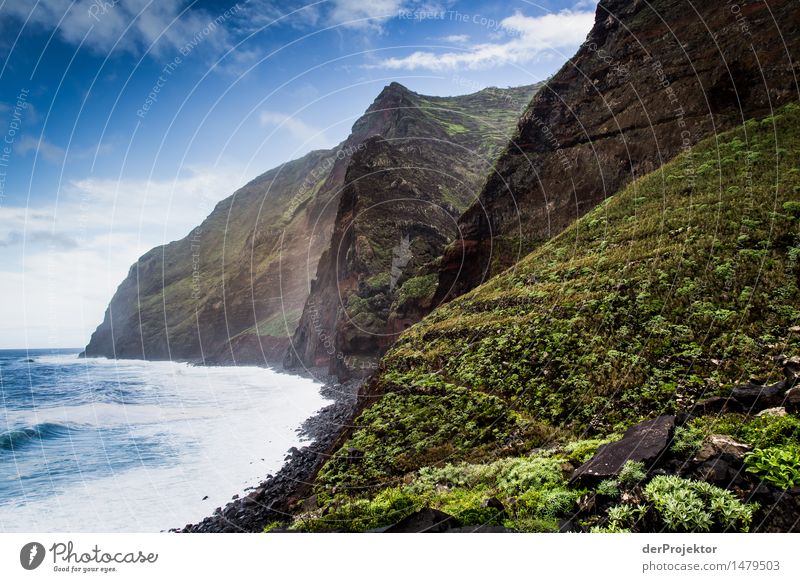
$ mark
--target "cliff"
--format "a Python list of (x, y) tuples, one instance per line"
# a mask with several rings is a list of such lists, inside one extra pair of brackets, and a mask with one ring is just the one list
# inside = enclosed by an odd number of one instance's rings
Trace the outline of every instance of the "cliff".
[[(414, 194), (430, 202), (419, 216), (406, 218), (432, 233), (432, 247), (426, 250), (425, 260), (436, 258), (444, 244), (454, 236), (454, 221), (427, 224), (428, 212), (456, 217), (465, 208), (493, 158), (497, 155), (524, 104), (530, 99), (534, 88), (490, 89), (471, 96), (448, 98), (423, 97), (395, 83), (385, 88), (361, 118), (356, 121), (348, 138), (333, 149), (316, 151), (263, 174), (218, 204), (206, 220), (184, 238), (152, 250), (139, 258), (111, 300), (102, 323), (93, 334), (83, 355), (157, 360), (168, 359), (210, 363), (281, 364), (299, 322), (324, 250), (341, 246), (342, 220), (353, 203), (353, 177), (370, 165), (380, 165), (384, 151), (374, 146), (381, 139), (401, 155), (404, 168), (430, 165), (440, 147), (450, 152), (437, 160), (444, 164), (459, 156), (476, 165), (470, 169), (462, 162), (451, 178), (424, 181), (413, 176)], [(369, 220), (385, 221), (384, 236), (392, 237), (389, 218), (398, 208), (385, 204), (370, 211)], [(387, 188), (401, 175), (384, 182), (391, 172), (370, 180), (372, 189)], [(402, 286), (413, 269), (420, 269), (421, 254), (394, 283)], [(332, 254), (328, 252), (319, 271), (324, 279)], [(350, 168), (353, 156), (358, 156), (358, 170)], [(316, 282), (315, 293), (330, 294)], [(335, 229), (337, 243), (330, 247)], [(380, 243), (395, 245), (399, 240)]]
[(456, 219), (472, 201), (521, 111), (536, 90), (533, 86), (510, 89), (491, 88), (468, 96), (437, 98), (418, 95), (395, 83), (384, 89), (373, 107), (381, 109), (392, 131), (366, 140), (348, 165), (330, 246), (323, 255), (304, 311), (287, 357), (288, 367), (325, 367), (342, 378), (366, 376), (374, 370), (380, 357), (401, 332), (433, 308), (432, 296), (436, 285), (436, 263), (447, 245), (458, 237)]
[(508, 267), (639, 176), (647, 174), (703, 139), (742, 124), (746, 119), (768, 114), (775, 108), (798, 97), (796, 57), (800, 42), (800, 11), (792, 0), (756, 0), (734, 3), (701, 2), (688, 4), (680, 0), (603, 0), (598, 4), (595, 25), (577, 54), (541, 89), (520, 120), (515, 137), (510, 141), (478, 197), (458, 221), (462, 237), (449, 248), (441, 268), (435, 302), (455, 297)]

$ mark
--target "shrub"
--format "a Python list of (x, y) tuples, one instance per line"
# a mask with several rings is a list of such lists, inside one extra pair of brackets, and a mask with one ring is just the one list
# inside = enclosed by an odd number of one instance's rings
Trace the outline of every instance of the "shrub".
[(685, 458), (693, 455), (701, 446), (706, 437), (710, 432), (707, 427), (700, 424), (693, 420), (690, 424), (684, 426), (676, 427), (674, 435), (671, 450), (674, 454)]
[(715, 528), (725, 530), (732, 529), (747, 531), (752, 520), (752, 507), (742, 503), (730, 492), (704, 482), (687, 480), (674, 476), (656, 476), (645, 488), (645, 496), (652, 506), (665, 529), (672, 532), (709, 531)]
[(553, 486), (561, 484), (564, 480), (561, 468), (561, 460), (557, 457), (536, 457), (532, 458), (514, 458), (503, 461), (497, 479), (497, 485), (506, 495), (518, 495), (530, 489), (540, 489), (546, 486)]
[(643, 462), (632, 461), (628, 460), (623, 466), (618, 476), (619, 482), (624, 484), (635, 485), (645, 480), (647, 473)]
[(569, 460), (582, 464), (591, 459), (595, 454), (600, 446), (609, 442), (614, 439), (608, 438), (598, 439), (588, 439), (571, 442), (564, 446), (564, 450)]
[(607, 479), (600, 482), (597, 487), (596, 492), (600, 495), (608, 497), (613, 498), (619, 497), (620, 494), (618, 481), (611, 479)]
[(737, 435), (747, 442), (761, 448), (767, 448), (784, 445), (800, 445), (800, 419), (792, 415), (785, 416), (767, 416), (757, 417), (748, 422), (741, 425)]
[(791, 446), (789, 447), (773, 447), (756, 449), (746, 455), (745, 460), (746, 471), (755, 474), (768, 483), (782, 489), (788, 489), (795, 486), (800, 486), (800, 448)]

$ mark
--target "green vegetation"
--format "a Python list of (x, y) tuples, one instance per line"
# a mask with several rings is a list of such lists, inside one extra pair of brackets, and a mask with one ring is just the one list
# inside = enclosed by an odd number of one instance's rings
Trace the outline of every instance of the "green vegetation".
[(682, 458), (690, 458), (700, 447), (706, 438), (712, 434), (726, 435), (752, 446), (764, 448), (800, 445), (800, 420), (796, 415), (750, 417), (740, 414), (725, 414), (716, 416), (707, 416), (694, 419), (684, 426), (676, 429), (671, 451)]
[(438, 281), (438, 275), (435, 273), (426, 275), (413, 277), (404, 282), (397, 293), (393, 306), (394, 311), (404, 308), (408, 302), (421, 300), (431, 298), (435, 292)]
[(753, 473), (768, 483), (782, 489), (788, 489), (800, 485), (800, 448), (796, 446), (788, 447), (771, 447), (763, 449), (756, 449), (747, 455), (745, 461), (747, 471)]
[[(589, 459), (601, 445), (616, 439), (631, 423), (660, 414), (688, 409), (700, 398), (723, 393), (750, 375), (771, 383), (782, 376), (775, 355), (800, 353), (800, 335), (787, 332), (800, 322), (800, 215), (797, 211), (800, 174), (794, 167), (800, 156), (800, 107), (790, 104), (774, 117), (775, 129), (756, 122), (706, 141), (651, 175), (638, 180), (490, 282), (440, 308), (405, 333), (385, 358), (369, 389), (378, 397), (358, 418), (349, 441), (324, 465), (315, 488), (321, 509), (298, 517), (297, 529), (367, 529), (392, 522), (420, 507), (436, 507), (470, 524), (498, 523), (523, 531), (552, 531), (584, 492), (568, 486), (562, 473)], [(618, 478), (602, 482), (593, 492), (618, 503), (583, 525), (604, 531), (747, 531), (756, 507), (743, 504), (733, 494), (703, 482), (659, 475), (649, 482), (643, 465), (627, 464)], [(676, 431), (671, 453), (689, 460), (710, 434), (727, 434), (756, 448), (747, 463), (756, 476), (783, 487), (795, 483), (800, 420), (795, 415), (754, 417), (725, 414), (695, 419)]]
[[(791, 171), (800, 154), (800, 110), (792, 104), (775, 116), (777, 134), (759, 124), (722, 134), (626, 188), (505, 273), (439, 309), (406, 332), (385, 357), (383, 370), (373, 382), (373, 389), (385, 394), (358, 419), (351, 441), (335, 454), (322, 473), (322, 484), (373, 487), (437, 461), (488, 461), (501, 450), (510, 455), (540, 446), (558, 436), (588, 425), (598, 438), (655, 414), (675, 411), (715, 392), (723, 393), (748, 374), (775, 381), (781, 373), (772, 358), (778, 354), (800, 352), (800, 336), (786, 331), (800, 322), (800, 240), (797, 220), (783, 210), (786, 202), (795, 201), (800, 175)], [(349, 446), (365, 451), (362, 462), (352, 465), (345, 459)], [(714, 170), (687, 179), (702, 164), (712, 164)], [(765, 418), (754, 423), (792, 423)], [(760, 154), (755, 162), (745, 159), (753, 151)], [(737, 162), (725, 165), (718, 160), (729, 157)], [(776, 155), (776, 140), (786, 153)]]
[(736, 531), (748, 531), (753, 515), (754, 507), (741, 502), (730, 492), (701, 481), (693, 481), (674, 476), (657, 476), (645, 486), (641, 502), (620, 504), (610, 508), (607, 513), (607, 522), (605, 526), (595, 528), (591, 531), (600, 532), (653, 531), (680, 532)]
[[(260, 322), (255, 329), (257, 335), (265, 336), (284, 337), (289, 336), (293, 333), (302, 314), (302, 309), (299, 308), (276, 313), (269, 318)], [(253, 330), (247, 330), (247, 333)]]
[(464, 525), (501, 525), (521, 531), (558, 531), (558, 517), (569, 514), (582, 490), (568, 490), (563, 468), (566, 458), (551, 452), (541, 452), (527, 457), (510, 457), (486, 464), (460, 463), (426, 467), (404, 479), (402, 483), (383, 489), (376, 493), (367, 491), (354, 495), (350, 492), (334, 495), (321, 493), (317, 496), (327, 501), (326, 510), (299, 515), (292, 528), (303, 531), (363, 531), (388, 525), (423, 507), (432, 507), (452, 515)]

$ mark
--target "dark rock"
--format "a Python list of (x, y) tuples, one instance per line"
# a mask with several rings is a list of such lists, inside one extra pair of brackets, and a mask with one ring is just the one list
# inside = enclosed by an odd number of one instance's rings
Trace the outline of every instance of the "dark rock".
[(675, 425), (675, 416), (661, 416), (654, 419), (648, 420), (633, 426), (628, 429), (621, 440), (600, 447), (594, 457), (574, 471), (569, 482), (595, 482), (616, 476), (628, 460), (644, 462), (648, 469), (655, 464), (670, 443)]
[(435, 533), (444, 532), (451, 529), (463, 526), (456, 518), (448, 514), (438, 510), (429, 508), (424, 508), (417, 511), (389, 527), (384, 530), (385, 533)]
[(363, 459), (365, 452), (356, 448), (349, 448), (347, 451), (348, 455), (347, 456), (347, 461), (350, 463), (357, 463)]
[(784, 401), (784, 405), (786, 412), (794, 413), (795, 414), (800, 413), (800, 386), (795, 386), (786, 393)]
[(755, 412), (767, 408), (781, 406), (783, 398), (783, 393), (786, 389), (786, 382), (782, 381), (768, 386), (757, 384), (749, 383), (737, 386), (732, 390), (730, 396), (740, 404), (746, 412)]
[(714, 415), (732, 412), (739, 412), (743, 409), (739, 402), (728, 397), (716, 396), (697, 402), (691, 410), (692, 415), (699, 416)]
[(783, 370), (785, 379), (794, 386), (800, 378), (800, 356), (793, 356), (785, 361)]
[(503, 504), (500, 500), (495, 497), (491, 497), (491, 498), (484, 500), (481, 505), (482, 508), (488, 508), (495, 509), (499, 512), (506, 510)]
[(702, 463), (693, 473), (694, 477), (696, 478), (724, 488), (729, 488), (733, 486), (740, 487), (746, 486), (747, 483), (742, 474), (742, 467), (741, 458), (737, 458), (729, 455), (720, 455)]
[(784, 491), (773, 488), (764, 484), (760, 484), (751, 493), (747, 501), (759, 503), (759, 507), (754, 516), (751, 531), (763, 533), (781, 533), (800, 532), (800, 488), (797, 487)]

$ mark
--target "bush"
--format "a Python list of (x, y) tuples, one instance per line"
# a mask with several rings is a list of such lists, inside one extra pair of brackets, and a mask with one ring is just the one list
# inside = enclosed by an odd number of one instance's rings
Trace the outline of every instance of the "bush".
[(747, 531), (752, 520), (753, 511), (751, 507), (742, 503), (730, 492), (704, 482), (687, 480), (674, 476), (657, 476), (645, 488), (645, 496), (652, 506), (665, 529), (672, 532), (710, 531), (714, 529)]
[(618, 481), (625, 484), (634, 485), (644, 481), (647, 475), (644, 463), (628, 460), (623, 466), (618, 476)]
[(504, 493), (511, 496), (520, 494), (530, 489), (540, 489), (546, 486), (553, 486), (561, 484), (564, 480), (561, 468), (561, 459), (554, 457), (542, 457), (526, 458), (514, 458), (503, 461), (497, 479), (497, 485)]
[(603, 496), (613, 498), (619, 497), (620, 493), (619, 488), (619, 484), (616, 480), (610, 479), (606, 479), (599, 483), (596, 489), (596, 493)]
[(792, 446), (788, 447), (775, 447), (756, 449), (746, 455), (745, 460), (746, 471), (755, 474), (768, 483), (782, 489), (788, 489), (800, 485), (800, 448)]
[(683, 458), (687, 458), (693, 455), (701, 447), (703, 442), (710, 432), (707, 427), (700, 424), (695, 420), (685, 426), (677, 427), (674, 434), (671, 450), (673, 453)]
[(600, 446), (609, 442), (614, 439), (610, 438), (598, 439), (588, 439), (571, 442), (564, 446), (564, 450), (569, 460), (582, 464), (591, 459), (595, 454)]

